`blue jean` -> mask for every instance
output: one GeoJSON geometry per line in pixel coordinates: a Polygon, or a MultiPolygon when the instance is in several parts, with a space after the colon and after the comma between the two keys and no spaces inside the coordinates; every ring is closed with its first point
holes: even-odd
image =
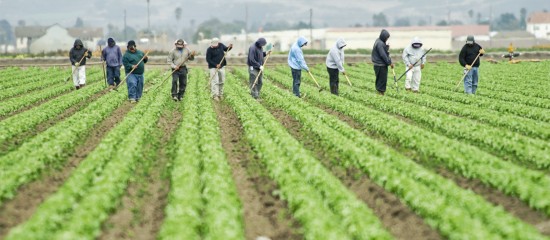
{"type": "Polygon", "coordinates": [[[144,79],[143,75],[134,74],[130,74],[127,78],[128,96],[129,100],[138,100],[142,97],[144,83],[144,79]]]}
{"type": "Polygon", "coordinates": [[[119,85],[121,81],[120,78],[120,66],[107,66],[106,69],[107,81],[109,85],[119,85]]]}
{"type": "Polygon", "coordinates": [[[260,91],[262,87],[263,83],[263,71],[260,75],[259,71],[260,73],[260,70],[249,67],[249,86],[251,89],[251,94],[253,98],[258,99],[259,97],[260,91]],[[259,74],[258,80],[254,86],[254,80],[255,81],[258,74],[259,74]]]}
{"type": "Polygon", "coordinates": [[[477,89],[478,84],[478,80],[479,74],[478,67],[472,67],[470,71],[467,74],[464,79],[464,90],[466,94],[475,94],[477,89]]]}
{"type": "Polygon", "coordinates": [[[293,86],[292,91],[293,89],[293,94],[298,97],[301,97],[300,92],[301,76],[301,70],[302,69],[298,70],[291,68],[292,75],[293,79],[293,86]]]}

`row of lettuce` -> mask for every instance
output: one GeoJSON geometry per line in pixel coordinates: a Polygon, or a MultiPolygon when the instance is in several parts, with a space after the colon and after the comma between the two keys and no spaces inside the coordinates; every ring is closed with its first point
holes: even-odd
{"type": "MultiPolygon", "coordinates": [[[[533,238],[543,238],[533,227],[522,222],[500,208],[496,207],[469,191],[462,190],[453,183],[426,169],[400,154],[390,149],[384,144],[367,138],[365,134],[357,131],[321,110],[316,106],[312,106],[266,83],[265,101],[285,110],[299,121],[309,130],[324,141],[327,149],[338,149],[352,165],[365,171],[369,177],[404,201],[431,225],[447,237],[460,239],[469,238],[479,239],[490,238],[518,238],[529,235],[533,238]],[[283,95],[278,97],[271,91],[283,95]]],[[[434,133],[430,130],[411,125],[394,116],[366,107],[364,103],[333,96],[325,91],[319,93],[313,85],[302,83],[302,90],[310,101],[332,109],[350,117],[359,123],[370,133],[380,134],[391,143],[418,152],[423,156],[436,161],[459,174],[472,178],[478,178],[490,185],[521,198],[534,208],[550,215],[548,200],[550,179],[543,173],[526,169],[495,158],[478,149],[434,133]],[[526,178],[519,177],[519,173],[526,178]]],[[[272,71],[267,76],[269,80],[290,89],[293,84],[284,73],[272,71]]]]}
{"type": "MultiPolygon", "coordinates": [[[[507,194],[518,197],[531,207],[550,216],[550,177],[543,170],[548,168],[547,150],[548,130],[542,125],[536,127],[537,115],[543,119],[545,114],[524,116],[520,113],[493,108],[494,113],[506,115],[502,119],[483,111],[464,110],[461,101],[445,100],[429,93],[427,101],[420,96],[389,93],[389,97],[381,98],[368,90],[371,81],[356,68],[349,70],[356,88],[341,85],[341,97],[336,97],[324,91],[320,93],[308,82],[303,82],[302,89],[308,101],[302,101],[287,91],[268,83],[262,93],[266,105],[281,109],[298,121],[306,131],[317,137],[323,148],[341,154],[341,164],[362,170],[368,177],[401,200],[444,236],[450,239],[545,239],[536,229],[470,191],[465,190],[393,149],[388,144],[413,151],[467,178],[474,178],[507,194]],[[340,112],[361,124],[365,131],[382,136],[386,142],[375,140],[324,111],[318,105],[340,112]],[[500,152],[538,171],[491,154],[500,152]],[[508,122],[525,116],[530,120],[515,124],[508,122]],[[475,127],[475,133],[458,131],[467,127],[475,127]]],[[[248,76],[245,70],[237,69],[234,74],[228,74],[226,86],[226,102],[236,113],[243,126],[244,135],[269,175],[278,185],[282,199],[286,200],[293,217],[301,224],[303,236],[308,239],[393,239],[370,208],[348,189],[271,115],[265,106],[250,97],[245,83],[248,76]]],[[[194,69],[191,74],[187,94],[178,109],[184,117],[169,146],[170,158],[168,172],[171,184],[163,223],[159,233],[159,239],[244,239],[243,211],[221,143],[220,131],[212,101],[203,87],[208,81],[204,72],[194,69]]],[[[154,139],[155,126],[167,104],[174,104],[165,93],[169,91],[166,85],[156,91],[151,91],[103,138],[99,144],[78,166],[58,191],[46,199],[28,221],[12,229],[7,239],[89,239],[98,237],[102,231],[102,224],[116,208],[139,161],[155,161],[142,157],[143,146],[154,139]]],[[[31,138],[21,146],[0,156],[0,201],[13,197],[18,187],[41,176],[44,170],[63,164],[78,142],[125,101],[125,93],[104,94],[73,115],[31,138]]],[[[93,84],[75,94],[69,93],[29,110],[2,120],[2,143],[50,119],[102,89],[101,84],[93,84]]],[[[292,86],[285,67],[268,71],[266,81],[272,81],[289,90],[292,86]]],[[[437,87],[428,87],[449,96],[455,97],[454,93],[437,87]]],[[[321,66],[313,68],[323,79],[328,77],[321,66]]],[[[147,77],[157,83],[159,72],[154,71],[147,77]]],[[[493,98],[487,97],[485,104],[489,105],[493,98]]]]}

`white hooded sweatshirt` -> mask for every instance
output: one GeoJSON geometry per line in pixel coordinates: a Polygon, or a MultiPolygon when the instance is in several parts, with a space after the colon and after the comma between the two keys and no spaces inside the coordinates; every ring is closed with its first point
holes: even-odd
{"type": "Polygon", "coordinates": [[[347,46],[346,45],[345,41],[342,39],[338,39],[335,44],[330,50],[327,56],[326,61],[326,66],[329,68],[334,69],[338,68],[340,72],[344,72],[345,71],[344,66],[344,52],[343,47],[347,46]]]}

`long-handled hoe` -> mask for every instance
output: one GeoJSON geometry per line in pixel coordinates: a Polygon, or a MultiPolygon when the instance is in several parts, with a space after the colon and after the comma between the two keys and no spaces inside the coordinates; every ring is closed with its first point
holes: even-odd
{"type": "MultiPolygon", "coordinates": [[[[156,86],[155,86],[153,90],[155,90],[159,87],[164,84],[164,82],[170,78],[173,74],[175,72],[183,65],[189,60],[190,56],[187,56],[185,60],[181,63],[165,78],[156,86]]],[[[190,54],[194,56],[196,54],[195,51],[194,51],[190,54]]],[[[145,92],[148,92],[149,90],[150,89],[146,89],[145,92]]],[[[154,86],[150,87],[153,88],[153,87],[154,86]]]]}
{"type": "MultiPolygon", "coordinates": [[[[69,81],[69,79],[73,76],[75,72],[78,68],[79,67],[75,67],[75,69],[73,69],[71,74],[70,76],[66,78],[65,82],[69,81]]],[[[78,63],[80,66],[80,64],[87,55],[88,51],[87,49],[84,53],[83,57],[82,57],[78,63]]]]}
{"type": "Polygon", "coordinates": [[[100,60],[102,67],[105,82],[105,86],[106,88],[108,84],[107,81],[105,70],[105,62],[103,58],[102,49],[101,45],[99,45],[101,57],[100,56],[101,62],[100,60]]]}
{"type": "Polygon", "coordinates": [[[122,82],[113,88],[113,90],[118,91],[118,87],[122,85],[127,79],[130,74],[132,74],[132,73],[137,67],[147,56],[149,52],[149,49],[140,60],[136,65],[135,63],[135,67],[133,67],[131,71],[127,74],[126,75],[122,82]]]}
{"type": "Polygon", "coordinates": [[[309,71],[308,72],[309,75],[315,83],[318,88],[319,88],[319,92],[321,92],[323,90],[316,80],[312,73],[309,71]]]}
{"type": "MultiPolygon", "coordinates": [[[[219,68],[217,67],[214,74],[213,75],[209,80],[209,82],[207,88],[211,87],[211,84],[214,78],[217,76],[219,68]]],[[[225,59],[228,51],[230,51],[231,48],[228,48],[227,51],[224,52],[224,55],[222,59],[218,65],[220,65],[221,68],[221,65],[225,59]]]]}
{"type": "Polygon", "coordinates": [[[345,77],[350,87],[352,86],[352,84],[350,80],[349,79],[348,75],[344,72],[343,74],[345,77]]]}
{"type": "MultiPolygon", "coordinates": [[[[463,82],[465,78],[468,74],[471,69],[471,68],[467,70],[463,75],[460,81],[458,81],[453,91],[456,91],[461,82],[463,82]]],[[[473,65],[477,60],[479,57],[481,53],[478,53],[478,54],[470,66],[474,66],[473,65]]]]}

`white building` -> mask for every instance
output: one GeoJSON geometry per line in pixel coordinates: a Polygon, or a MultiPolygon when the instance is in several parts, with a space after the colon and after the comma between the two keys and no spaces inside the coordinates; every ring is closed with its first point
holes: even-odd
{"type": "MultiPolygon", "coordinates": [[[[370,27],[366,28],[336,28],[314,29],[311,33],[309,29],[283,31],[254,33],[248,33],[248,39],[244,33],[222,35],[220,39],[225,44],[234,43],[234,50],[232,54],[245,54],[251,44],[260,37],[264,37],[269,42],[275,44],[274,51],[288,51],[291,45],[296,41],[299,36],[304,36],[310,40],[310,44],[303,49],[317,49],[326,50],[331,48],[335,43],[338,38],[344,38],[347,43],[346,49],[371,49],[375,41],[379,36],[382,29],[381,27],[370,27]]],[[[390,38],[388,41],[392,49],[402,49],[409,45],[414,37],[419,37],[423,42],[425,48],[431,48],[439,50],[455,50],[463,45],[467,35],[474,35],[478,41],[486,41],[490,38],[488,25],[464,25],[460,26],[438,26],[406,27],[385,27],[390,33],[390,38]]],[[[208,48],[209,40],[199,41],[200,49],[208,48]]]]}
{"type": "Polygon", "coordinates": [[[74,42],[77,38],[82,40],[84,46],[90,49],[95,50],[98,41],[103,38],[103,30],[100,28],[65,28],[57,24],[55,24],[47,27],[41,26],[33,26],[15,27],[16,45],[16,50],[19,52],[40,53],[45,52],[68,51],[73,47],[74,42]]]}
{"type": "Polygon", "coordinates": [[[528,18],[527,19],[527,31],[533,34],[537,38],[550,39],[550,13],[548,12],[535,12],[531,14],[530,14],[528,18]]]}

